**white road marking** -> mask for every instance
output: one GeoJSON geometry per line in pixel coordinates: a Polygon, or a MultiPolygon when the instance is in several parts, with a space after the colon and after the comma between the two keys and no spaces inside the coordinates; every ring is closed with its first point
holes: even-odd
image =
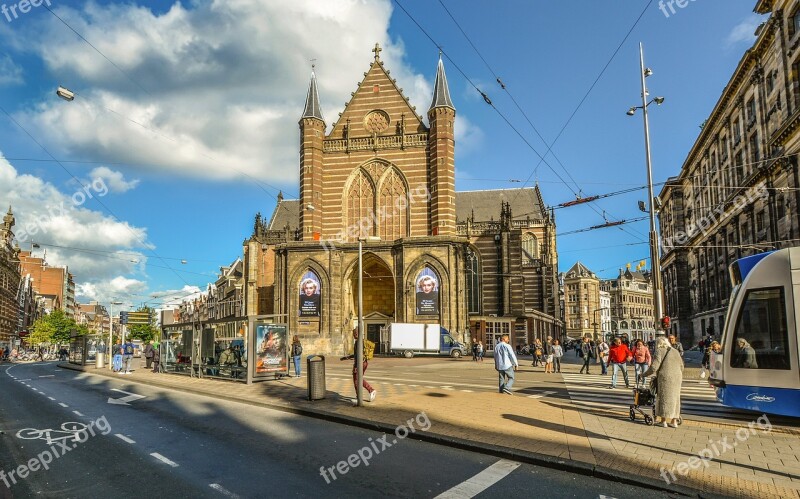
{"type": "Polygon", "coordinates": [[[121,434],[115,434],[115,436],[127,443],[130,444],[135,444],[135,441],[121,434]]]}
{"type": "Polygon", "coordinates": [[[435,499],[468,499],[476,496],[510,474],[519,467],[522,463],[506,460],[500,460],[495,463],[471,478],[435,497],[435,499]]]}
{"type": "Polygon", "coordinates": [[[107,402],[111,404],[118,405],[131,405],[127,403],[136,400],[146,398],[146,396],[139,395],[127,392],[117,389],[113,389],[111,390],[127,394],[127,396],[119,399],[113,399],[109,397],[107,402]]]}
{"type": "Polygon", "coordinates": [[[548,396],[556,393],[558,392],[552,391],[546,391],[539,394],[531,395],[528,396],[528,398],[536,399],[548,396]]]}
{"type": "Polygon", "coordinates": [[[213,484],[209,484],[209,487],[213,489],[227,497],[233,498],[237,498],[241,497],[229,491],[220,485],[215,483],[211,483],[213,484]]]}
{"type": "Polygon", "coordinates": [[[42,378],[51,377],[55,377],[55,375],[41,375],[38,377],[42,378]]]}
{"type": "Polygon", "coordinates": [[[73,412],[73,413],[80,417],[86,417],[83,414],[76,410],[74,411],[73,412]]]}
{"type": "Polygon", "coordinates": [[[150,455],[161,461],[166,464],[167,464],[172,467],[178,467],[179,465],[158,453],[151,453],[150,455]]]}
{"type": "Polygon", "coordinates": [[[52,397],[48,397],[48,399],[52,400],[50,401],[55,401],[56,399],[52,397]]]}
{"type": "Polygon", "coordinates": [[[460,391],[463,391],[461,392],[474,393],[473,390],[469,390],[465,389],[460,391]]]}
{"type": "Polygon", "coordinates": [[[59,405],[65,408],[70,407],[67,404],[60,402],[59,401],[59,405]]]}

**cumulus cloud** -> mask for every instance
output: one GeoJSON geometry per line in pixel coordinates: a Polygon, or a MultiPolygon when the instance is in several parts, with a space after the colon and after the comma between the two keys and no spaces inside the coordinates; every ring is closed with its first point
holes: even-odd
{"type": "Polygon", "coordinates": [[[0,86],[7,85],[16,85],[24,83],[22,68],[15,64],[14,62],[8,54],[3,54],[0,58],[0,86]]]}
{"type": "MultiPolygon", "coordinates": [[[[68,267],[82,286],[78,292],[94,300],[97,290],[108,289],[113,290],[120,286],[120,275],[143,272],[146,259],[140,250],[149,248],[146,230],[89,208],[92,198],[100,195],[99,184],[93,183],[78,187],[73,192],[63,192],[53,185],[33,175],[21,174],[5,159],[0,158],[0,199],[12,206],[16,222],[14,229],[17,242],[26,251],[34,242],[42,247],[36,253],[47,251],[47,262],[51,265],[68,267]]],[[[145,283],[139,281],[125,284],[130,289],[141,287],[145,283]]]]}
{"type": "MultiPolygon", "coordinates": [[[[114,298],[127,295],[135,295],[144,293],[148,286],[146,282],[121,276],[118,276],[106,281],[79,283],[76,284],[76,295],[80,298],[87,300],[94,300],[101,301],[106,300],[110,297],[114,298]]],[[[130,307],[134,303],[127,303],[130,307]]],[[[124,304],[127,301],[122,300],[124,304]]]]}
{"type": "Polygon", "coordinates": [[[429,105],[438,54],[431,50],[430,72],[418,75],[406,62],[403,40],[392,40],[387,31],[393,7],[389,0],[274,1],[254,0],[215,1],[184,4],[176,3],[164,13],[155,13],[145,7],[128,4],[100,5],[89,1],[82,9],[59,4],[56,12],[132,78],[124,76],[54,18],[25,25],[10,43],[16,50],[32,52],[78,97],[70,104],[53,97],[17,114],[20,120],[38,131],[52,146],[72,157],[92,157],[205,178],[234,178],[244,175],[294,184],[298,159],[296,124],[303,107],[310,74],[311,59],[315,59],[321,102],[329,128],[372,60],[371,49],[377,41],[383,47],[382,60],[422,116],[429,105]]]}
{"type": "Polygon", "coordinates": [[[139,179],[130,180],[126,180],[124,176],[121,172],[112,170],[109,168],[104,166],[93,169],[90,173],[90,177],[94,180],[101,179],[107,186],[111,192],[122,193],[135,188],[139,183],[139,179]]]}

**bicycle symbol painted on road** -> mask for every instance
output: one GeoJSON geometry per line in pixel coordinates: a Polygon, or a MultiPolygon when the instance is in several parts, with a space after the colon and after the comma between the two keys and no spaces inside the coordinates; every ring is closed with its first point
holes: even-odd
{"type": "Polygon", "coordinates": [[[25,428],[20,430],[16,433],[17,438],[34,440],[39,439],[45,440],[47,444],[51,445],[61,440],[67,441],[71,440],[75,442],[80,442],[77,435],[86,431],[88,425],[78,422],[66,422],[61,424],[60,430],[48,429],[25,428]]]}

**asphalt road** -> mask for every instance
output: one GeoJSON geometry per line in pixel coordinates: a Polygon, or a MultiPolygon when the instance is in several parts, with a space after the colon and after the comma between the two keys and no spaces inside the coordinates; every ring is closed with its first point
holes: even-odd
{"type": "MultiPolygon", "coordinates": [[[[125,382],[124,377],[109,379],[56,368],[55,363],[0,365],[0,467],[0,497],[265,497],[527,497],[534,493],[554,498],[567,497],[591,498],[606,497],[627,498],[654,497],[653,491],[578,475],[504,460],[409,439],[390,435],[261,408],[125,382]],[[21,478],[19,465],[31,465],[29,474],[21,478]]],[[[431,423],[422,415],[414,421],[415,431],[424,431],[431,423]]]]}

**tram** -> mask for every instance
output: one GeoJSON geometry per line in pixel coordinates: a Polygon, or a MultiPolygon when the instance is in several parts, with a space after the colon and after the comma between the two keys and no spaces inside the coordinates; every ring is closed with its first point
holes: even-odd
{"type": "Polygon", "coordinates": [[[709,382],[715,388],[718,401],[726,406],[772,414],[800,417],[800,326],[796,312],[800,307],[800,247],[763,253],[740,259],[730,265],[730,276],[733,285],[721,342],[722,351],[711,354],[709,382]]]}

